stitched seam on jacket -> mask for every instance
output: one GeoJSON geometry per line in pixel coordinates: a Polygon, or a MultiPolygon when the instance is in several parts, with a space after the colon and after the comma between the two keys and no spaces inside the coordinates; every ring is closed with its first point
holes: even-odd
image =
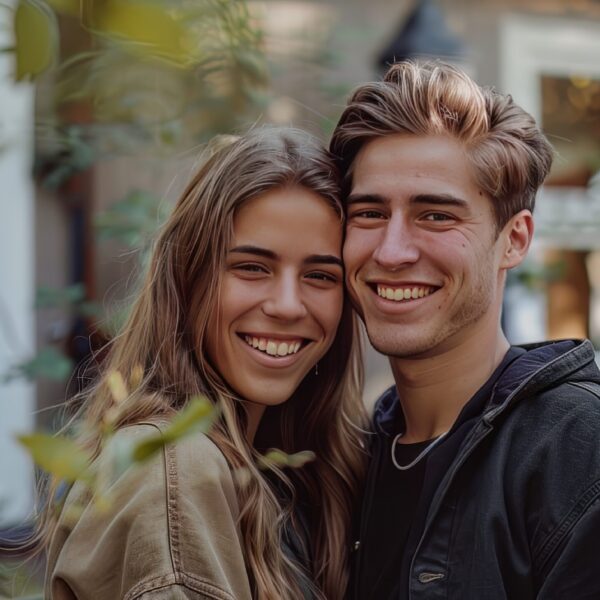
{"type": "Polygon", "coordinates": [[[180,540],[180,529],[178,505],[178,489],[175,447],[170,444],[164,447],[166,465],[167,487],[167,515],[169,535],[169,544],[174,572],[178,577],[181,567],[180,540]]]}
{"type": "Polygon", "coordinates": [[[588,382],[569,382],[570,385],[586,390],[592,394],[596,397],[600,399],[600,386],[587,383],[588,382]]]}
{"type": "MultiPolygon", "coordinates": [[[[543,570],[547,561],[558,546],[566,534],[573,528],[576,523],[584,514],[589,507],[597,500],[600,495],[600,480],[598,480],[587,489],[580,498],[578,502],[549,536],[546,541],[542,543],[539,552],[539,557],[540,561],[539,570],[543,570]]],[[[534,554],[538,553],[534,551],[534,554]]]]}
{"type": "Polygon", "coordinates": [[[215,586],[207,581],[190,574],[183,573],[176,574],[169,574],[153,578],[139,583],[124,596],[123,600],[135,600],[146,593],[154,591],[173,585],[182,585],[193,591],[204,595],[212,600],[236,600],[231,594],[215,586]]]}

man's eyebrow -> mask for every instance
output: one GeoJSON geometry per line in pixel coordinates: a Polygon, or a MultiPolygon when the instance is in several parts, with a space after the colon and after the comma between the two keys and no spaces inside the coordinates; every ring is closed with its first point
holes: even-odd
{"type": "Polygon", "coordinates": [[[357,193],[355,194],[350,194],[346,201],[346,205],[361,203],[372,204],[383,204],[387,202],[386,198],[378,194],[371,194],[367,193],[365,194],[357,193]]]}
{"type": "Polygon", "coordinates": [[[410,204],[423,204],[445,206],[453,206],[462,208],[466,208],[469,205],[467,201],[461,198],[448,194],[419,194],[410,198],[410,204]]]}
{"type": "MultiPolygon", "coordinates": [[[[231,248],[228,252],[246,254],[251,254],[276,261],[279,257],[279,255],[271,250],[256,246],[250,245],[244,245],[231,248]]],[[[302,261],[306,264],[327,264],[336,265],[343,268],[343,264],[342,259],[334,255],[325,254],[327,255],[314,254],[307,257],[302,261]]]]}
{"type": "Polygon", "coordinates": [[[343,268],[343,264],[342,259],[338,257],[333,255],[309,255],[304,261],[305,264],[327,264],[341,266],[339,267],[343,268]]]}
{"type": "Polygon", "coordinates": [[[251,245],[243,245],[232,248],[228,252],[236,253],[251,254],[274,260],[278,258],[278,255],[274,252],[270,250],[260,247],[251,245]]]}

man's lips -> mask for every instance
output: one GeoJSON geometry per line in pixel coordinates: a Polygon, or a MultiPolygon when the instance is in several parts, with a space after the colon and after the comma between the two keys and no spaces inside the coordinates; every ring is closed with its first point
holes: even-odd
{"type": "Polygon", "coordinates": [[[439,289],[439,287],[421,283],[396,283],[368,282],[367,284],[379,297],[396,302],[404,302],[421,299],[430,295],[439,289]]]}

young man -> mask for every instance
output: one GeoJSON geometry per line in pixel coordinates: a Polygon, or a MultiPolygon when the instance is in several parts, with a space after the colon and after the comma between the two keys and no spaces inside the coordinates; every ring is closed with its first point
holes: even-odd
{"type": "Polygon", "coordinates": [[[357,600],[417,599],[508,600],[600,598],[600,377],[590,342],[565,341],[511,348],[500,327],[500,316],[506,272],[522,262],[532,241],[534,196],[550,169],[553,151],[531,117],[506,96],[478,86],[465,74],[443,63],[399,63],[390,68],[383,82],[366,84],[353,93],[330,142],[345,177],[347,200],[347,232],[344,251],[348,288],[374,347],[389,357],[396,383],[375,405],[372,458],[357,536],[351,597],[357,600]]]}

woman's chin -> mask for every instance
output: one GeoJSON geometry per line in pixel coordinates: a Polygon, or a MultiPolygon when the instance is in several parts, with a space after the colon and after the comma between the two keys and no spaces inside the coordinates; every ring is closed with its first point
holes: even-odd
{"type": "Polygon", "coordinates": [[[239,394],[244,400],[256,405],[260,405],[265,407],[281,405],[290,399],[299,384],[294,382],[295,384],[270,382],[263,384],[256,382],[251,385],[243,386],[237,386],[237,390],[239,394]]]}

